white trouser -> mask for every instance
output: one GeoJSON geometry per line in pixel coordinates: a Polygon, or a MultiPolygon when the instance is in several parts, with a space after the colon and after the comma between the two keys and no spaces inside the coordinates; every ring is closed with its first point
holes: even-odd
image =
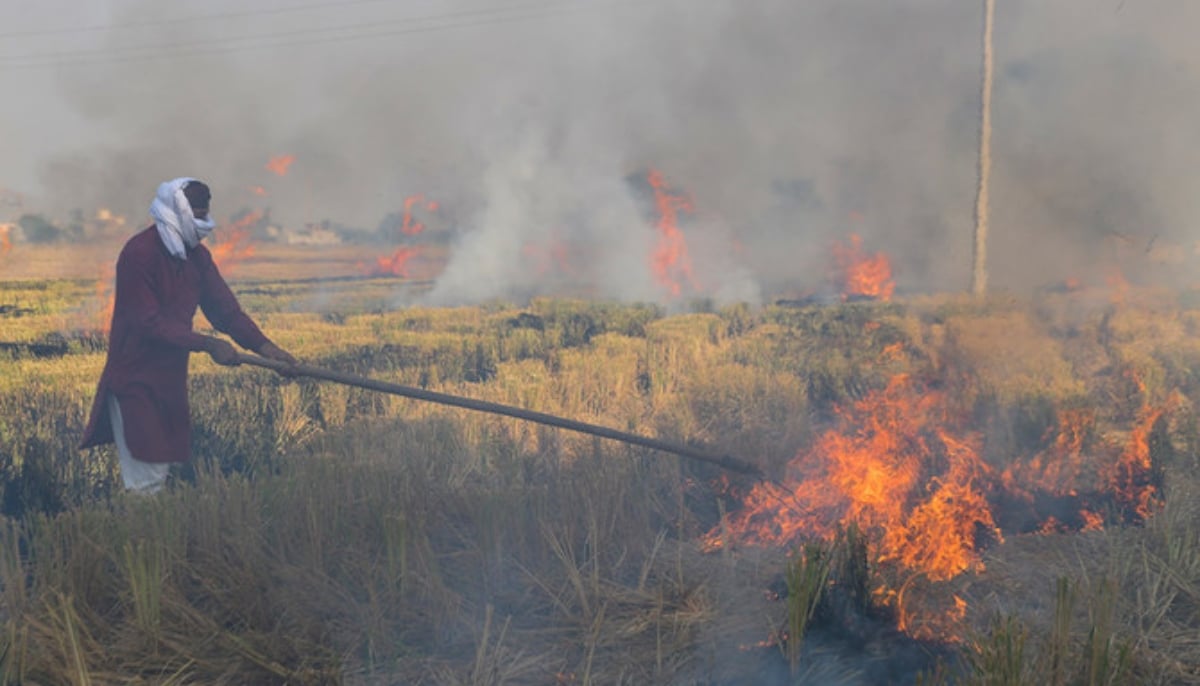
{"type": "Polygon", "coordinates": [[[115,441],[119,457],[122,479],[127,490],[144,494],[153,494],[161,489],[168,475],[169,465],[144,462],[132,457],[125,439],[123,421],[119,405],[115,397],[111,393],[108,397],[109,412],[115,441]]]}

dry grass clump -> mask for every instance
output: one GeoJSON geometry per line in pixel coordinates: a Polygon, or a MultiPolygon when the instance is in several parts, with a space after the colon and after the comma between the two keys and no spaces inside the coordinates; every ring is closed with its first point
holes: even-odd
{"type": "Polygon", "coordinates": [[[713,364],[704,376],[694,380],[684,395],[688,399],[690,412],[697,422],[695,434],[706,444],[723,453],[738,454],[759,464],[773,466],[781,465],[794,457],[797,451],[811,439],[812,428],[805,383],[794,375],[783,372],[773,372],[735,364],[713,364]]]}
{"type": "Polygon", "coordinates": [[[85,397],[73,389],[35,375],[26,375],[20,387],[0,394],[0,478],[3,490],[2,506],[5,512],[18,512],[23,510],[50,511],[81,502],[107,490],[112,482],[114,465],[80,460],[76,448],[88,408],[85,397]]]}
{"type": "Polygon", "coordinates": [[[291,459],[279,473],[249,480],[204,470],[195,481],[154,498],[119,497],[60,514],[7,523],[0,541],[5,626],[2,665],[7,683],[380,683],[546,683],[567,674],[571,683],[658,683],[687,668],[694,632],[710,613],[703,587],[667,555],[680,524],[679,495],[661,489],[680,480],[659,472],[668,465],[632,463],[602,451],[595,459],[556,469],[533,456],[508,453],[501,444],[472,444],[444,422],[413,425],[373,425],[370,435],[327,436],[311,445],[310,456],[291,459]]]}
{"type": "Polygon", "coordinates": [[[745,365],[793,374],[803,382],[811,411],[820,418],[829,418],[839,406],[845,406],[886,385],[897,374],[928,367],[928,354],[909,336],[910,322],[903,306],[895,303],[862,302],[830,307],[768,307],[761,314],[762,324],[750,327],[740,322],[736,328],[747,330],[744,334],[731,341],[731,359],[745,365]]]}
{"type": "Polygon", "coordinates": [[[1052,684],[1200,684],[1200,643],[1196,630],[1200,620],[1200,512],[1195,496],[1199,484],[1193,474],[1177,474],[1170,481],[1164,507],[1141,527],[1116,527],[1100,531],[1015,537],[986,553],[987,573],[959,580],[959,590],[969,601],[969,622],[975,629],[964,647],[966,660],[958,670],[949,670],[938,683],[993,684],[1043,683],[1052,684]]]}
{"type": "Polygon", "coordinates": [[[1101,333],[1114,361],[1117,374],[1110,385],[1098,390],[1117,400],[1135,400],[1145,403],[1164,403],[1175,391],[1193,398],[1200,389],[1200,345],[1195,336],[1200,321],[1194,312],[1171,310],[1142,310],[1126,307],[1112,309],[1102,324],[1101,333]]]}
{"type": "Polygon", "coordinates": [[[62,334],[95,325],[95,317],[103,307],[103,301],[97,297],[97,287],[95,283],[70,280],[32,280],[28,281],[0,281],[0,340],[7,342],[34,342],[52,332],[62,334]]]}
{"type": "Polygon", "coordinates": [[[1011,402],[1025,395],[1035,394],[1058,398],[1081,395],[1086,388],[1064,356],[1064,342],[1050,335],[1033,320],[1029,312],[1017,311],[954,320],[947,325],[947,345],[954,360],[948,362],[970,370],[977,387],[994,392],[1001,403],[1011,402]]]}
{"type": "MultiPolygon", "coordinates": [[[[848,542],[787,559],[783,551],[703,553],[695,540],[721,521],[713,468],[534,425],[312,381],[285,382],[265,370],[219,368],[197,355],[192,382],[196,460],[173,491],[146,501],[114,494],[115,464],[108,450],[81,458],[74,450],[102,358],[79,340],[59,359],[0,358],[0,453],[7,520],[1,540],[0,662],[10,683],[836,683],[909,682],[943,647],[913,642],[865,599],[887,571],[850,561],[848,542]],[[867,645],[847,667],[848,645],[867,645]]],[[[1120,453],[1136,431],[1148,430],[1154,479],[1165,475],[1166,507],[1143,526],[1084,533],[1014,536],[987,552],[987,570],[929,591],[967,599],[974,633],[938,678],[966,683],[1196,683],[1200,543],[1193,484],[1200,437],[1194,402],[1200,377],[1200,314],[1106,303],[1085,310],[1062,303],[939,299],[801,307],[729,308],[669,316],[653,307],[543,299],[522,306],[392,309],[394,279],[337,284],[243,284],[244,302],[281,344],[319,366],[535,409],[728,453],[774,470],[801,452],[838,411],[907,373],[944,396],[962,424],[980,433],[984,457],[998,472],[1016,464],[1056,474],[1054,460],[1083,460],[1103,487],[1097,464],[1120,453]]],[[[21,322],[30,341],[48,335],[72,312],[66,296],[54,295],[21,322]]]]}

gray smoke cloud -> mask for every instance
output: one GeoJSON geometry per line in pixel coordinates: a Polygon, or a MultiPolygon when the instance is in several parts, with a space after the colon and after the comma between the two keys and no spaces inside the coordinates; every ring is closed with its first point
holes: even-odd
{"type": "MultiPolygon", "coordinates": [[[[53,145],[33,145],[24,135],[15,155],[0,162],[0,185],[26,184],[51,211],[103,206],[140,218],[158,181],[185,173],[213,184],[218,208],[269,205],[273,219],[291,228],[326,220],[371,231],[417,192],[437,200],[457,226],[451,261],[430,295],[431,303],[459,303],[556,291],[627,300],[673,301],[650,265],[660,238],[645,175],[653,168],[695,208],[680,223],[694,277],[675,272],[682,296],[757,302],[774,295],[828,289],[833,244],[859,233],[866,251],[888,253],[901,291],[960,290],[969,284],[977,149],[982,3],[953,0],[794,0],[517,3],[481,0],[359,3],[339,8],[122,29],[78,36],[52,51],[91,49],[119,51],[168,37],[176,44],[213,47],[201,55],[16,70],[0,70],[2,82],[36,84],[37,106],[0,115],[6,130],[36,132],[41,120],[66,131],[53,145]],[[229,51],[231,37],[282,34],[292,46],[229,51]],[[267,158],[287,152],[297,160],[284,178],[263,169],[267,158]],[[334,26],[375,25],[393,35],[370,38],[334,26]]],[[[1066,278],[1099,279],[1118,266],[1126,277],[1187,283],[1194,256],[1195,177],[1198,52],[1186,29],[1200,20],[1200,7],[1185,0],[1073,3],[1009,0],[997,5],[990,255],[993,286],[1018,290],[1066,278]]],[[[178,10],[155,3],[114,0],[99,23],[170,20],[178,10]]],[[[10,38],[0,64],[51,47],[10,38]]],[[[66,20],[39,19],[26,4],[23,26],[61,26],[66,20]]],[[[246,7],[214,4],[205,11],[230,12],[246,7]]]]}

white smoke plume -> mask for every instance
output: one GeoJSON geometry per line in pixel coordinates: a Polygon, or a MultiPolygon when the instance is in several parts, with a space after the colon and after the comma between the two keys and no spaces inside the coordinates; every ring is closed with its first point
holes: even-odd
{"type": "MultiPolygon", "coordinates": [[[[0,40],[0,84],[29,100],[0,114],[12,150],[0,158],[0,185],[28,190],[48,211],[104,206],[140,218],[158,181],[187,173],[210,181],[217,209],[267,203],[274,219],[292,227],[326,220],[372,232],[413,193],[436,198],[457,223],[452,260],[431,294],[435,303],[468,302],[562,290],[594,297],[671,301],[649,265],[657,240],[652,199],[637,181],[654,168],[695,207],[681,222],[695,278],[680,295],[734,301],[821,288],[828,280],[832,244],[858,232],[866,249],[890,254],[901,291],[961,290],[969,283],[978,117],[982,2],[954,0],[694,0],[611,0],[356,2],[335,6],[218,2],[205,4],[203,13],[243,16],[172,22],[202,13],[196,6],[115,0],[89,16],[72,16],[59,0],[4,8],[0,26],[35,29],[99,25],[112,30],[77,34],[10,35],[0,40]],[[567,265],[548,270],[529,254],[566,244],[567,265]],[[283,152],[297,157],[287,177],[274,176],[262,165],[283,152]],[[135,47],[166,44],[152,60],[135,47]]],[[[1118,265],[1129,279],[1171,277],[1183,285],[1195,258],[1196,117],[1200,53],[1187,29],[1200,21],[1200,6],[1187,0],[1069,3],[1009,0],[997,10],[991,265],[993,286],[1017,290],[1066,278],[1098,277],[1118,265]]]]}

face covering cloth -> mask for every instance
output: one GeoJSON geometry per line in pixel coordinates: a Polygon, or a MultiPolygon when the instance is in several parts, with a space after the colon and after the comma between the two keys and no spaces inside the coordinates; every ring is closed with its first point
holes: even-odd
{"type": "Polygon", "coordinates": [[[169,253],[178,259],[186,260],[186,249],[196,247],[216,226],[211,220],[203,220],[195,218],[190,204],[184,194],[184,186],[195,180],[186,176],[159,184],[156,195],[151,205],[150,212],[155,221],[158,232],[169,253]]]}

